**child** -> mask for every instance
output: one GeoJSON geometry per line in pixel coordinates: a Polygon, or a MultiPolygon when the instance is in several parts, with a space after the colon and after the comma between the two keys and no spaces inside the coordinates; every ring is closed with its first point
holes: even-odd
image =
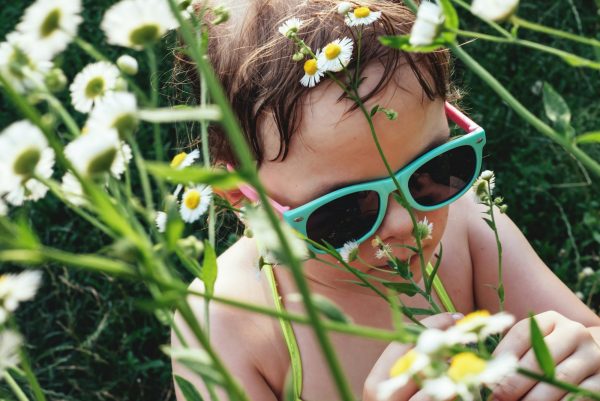
{"type": "MultiPolygon", "coordinates": [[[[232,18],[227,24],[212,27],[209,54],[258,162],[260,178],[272,200],[293,209],[342,187],[386,177],[388,173],[374,144],[365,116],[343,94],[341,89],[326,77],[314,89],[301,86],[302,64],[290,60],[295,50],[293,42],[276,31],[279,24],[293,16],[305,21],[297,34],[314,50],[353,33],[336,11],[339,2],[328,0],[307,1],[289,0],[250,0],[230,3],[232,18]]],[[[379,21],[364,27],[360,60],[361,76],[365,78],[358,89],[369,111],[376,104],[398,112],[397,120],[389,120],[382,112],[374,116],[375,130],[393,171],[397,171],[417,157],[448,142],[449,128],[444,102],[451,98],[447,51],[412,56],[379,45],[377,36],[408,33],[415,18],[399,1],[360,1],[361,5],[383,12],[379,21]]],[[[600,391],[600,320],[540,260],[522,234],[506,215],[496,212],[497,226],[502,244],[506,309],[518,320],[501,341],[496,353],[512,352],[519,358],[521,366],[539,371],[529,342],[528,313],[533,311],[557,365],[557,377],[592,390],[600,391]]],[[[279,320],[214,302],[210,304],[210,339],[215,350],[253,401],[282,401],[285,379],[292,365],[302,373],[301,399],[305,401],[333,401],[340,398],[311,326],[292,323],[295,340],[285,341],[279,320]],[[299,348],[299,359],[294,355],[294,342],[299,348]]],[[[452,203],[429,211],[414,210],[419,222],[425,218],[433,225],[431,236],[423,241],[424,260],[434,260],[443,243],[443,255],[438,274],[458,311],[464,314],[480,309],[498,312],[497,282],[497,250],[494,235],[482,219],[484,208],[470,196],[462,196],[452,203]]],[[[257,272],[258,253],[255,239],[243,237],[218,258],[219,272],[214,295],[274,309],[280,301],[290,313],[305,314],[290,270],[280,265],[272,270],[280,299],[273,296],[267,271],[257,272]]],[[[356,276],[322,262],[337,263],[333,257],[320,255],[303,263],[303,271],[313,294],[320,294],[338,305],[356,324],[392,330],[390,306],[370,290],[352,283],[356,276]]],[[[328,334],[356,399],[374,400],[376,385],[387,378],[390,366],[411,347],[332,332],[328,334]]],[[[376,235],[389,245],[414,244],[413,226],[409,213],[389,195],[387,209],[379,227],[359,245],[359,256],[374,268],[355,260],[351,265],[375,277],[391,279],[385,261],[377,258],[370,242],[376,235]]],[[[500,400],[561,400],[565,391],[515,375],[505,379],[493,394],[500,400]]],[[[314,226],[315,230],[329,230],[330,237],[349,241],[358,221],[371,226],[368,210],[353,210],[340,222],[314,226]]],[[[215,162],[236,164],[219,127],[212,128],[211,144],[215,162]]],[[[406,248],[392,247],[394,256],[408,261],[415,280],[422,285],[418,259],[406,248]]],[[[392,397],[393,401],[426,399],[412,381],[392,397]]],[[[426,326],[446,328],[460,315],[444,313],[421,320],[426,326]]],[[[198,377],[175,362],[174,373],[189,379],[206,399],[210,399],[205,386],[198,377]]],[[[189,301],[200,323],[205,320],[204,300],[193,296],[189,301]]],[[[399,296],[407,307],[425,308],[429,305],[420,297],[399,296]]],[[[176,320],[188,342],[195,338],[178,314],[176,320]]],[[[238,190],[226,195],[235,204],[244,196],[238,190]]],[[[196,279],[189,288],[203,292],[203,283],[196,279]]],[[[459,165],[473,175],[475,165],[459,165]]],[[[356,49],[348,69],[354,72],[356,49]]],[[[424,181],[420,190],[426,193],[430,184],[424,181]]],[[[178,401],[185,399],[177,388],[178,401]]],[[[221,400],[227,396],[217,388],[221,400]]],[[[173,336],[174,348],[180,342],[173,336]]]]}

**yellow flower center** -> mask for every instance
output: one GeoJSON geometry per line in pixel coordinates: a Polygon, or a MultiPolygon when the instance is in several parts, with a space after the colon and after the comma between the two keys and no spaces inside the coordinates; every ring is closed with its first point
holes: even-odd
{"type": "Polygon", "coordinates": [[[201,198],[199,191],[195,190],[189,190],[184,200],[184,203],[187,208],[192,210],[197,208],[200,202],[201,198]]]}
{"type": "Polygon", "coordinates": [[[330,43],[325,47],[324,52],[327,59],[330,60],[336,59],[340,53],[342,49],[340,45],[335,43],[330,43]]]}
{"type": "Polygon", "coordinates": [[[486,367],[486,361],[480,358],[472,352],[464,352],[456,355],[452,358],[452,361],[448,370],[448,375],[453,381],[458,382],[462,381],[469,376],[476,375],[484,371],[486,367]]]}
{"type": "Polygon", "coordinates": [[[369,16],[371,12],[369,8],[362,6],[364,7],[359,7],[355,9],[354,10],[354,16],[357,18],[365,18],[369,16]]]}
{"type": "Polygon", "coordinates": [[[482,318],[486,318],[490,316],[490,312],[486,310],[481,310],[479,311],[471,312],[461,319],[456,322],[457,325],[461,325],[466,324],[478,319],[482,318]]]}
{"type": "Polygon", "coordinates": [[[186,158],[187,154],[186,152],[182,152],[178,154],[172,159],[172,160],[170,164],[171,167],[175,168],[179,167],[184,160],[186,158]]]}
{"type": "Polygon", "coordinates": [[[394,377],[399,376],[407,372],[411,367],[415,361],[417,357],[417,352],[413,349],[408,352],[396,361],[390,370],[390,377],[394,377]]]}
{"type": "Polygon", "coordinates": [[[316,74],[318,69],[317,64],[317,60],[313,59],[308,59],[304,64],[304,70],[306,74],[311,75],[311,76],[316,74]]]}

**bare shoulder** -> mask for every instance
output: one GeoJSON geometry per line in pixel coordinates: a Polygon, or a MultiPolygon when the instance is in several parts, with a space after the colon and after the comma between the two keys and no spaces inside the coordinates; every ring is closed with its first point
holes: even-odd
{"type": "MultiPolygon", "coordinates": [[[[286,354],[278,344],[283,344],[277,321],[272,318],[234,306],[212,300],[209,305],[210,344],[223,363],[252,399],[275,400],[278,384],[282,382],[278,376],[286,362],[286,354]]],[[[218,258],[219,273],[215,285],[215,296],[272,309],[273,303],[265,286],[264,277],[258,270],[249,254],[253,250],[243,238],[235,244],[218,258]]],[[[196,320],[204,327],[206,320],[206,306],[204,298],[197,296],[189,296],[188,301],[196,320]]],[[[175,320],[185,341],[192,347],[203,348],[196,340],[192,330],[181,314],[176,313],[175,320]]],[[[179,364],[174,362],[173,367],[174,374],[183,376],[194,384],[202,392],[206,391],[202,382],[189,371],[179,364]]],[[[190,285],[190,290],[204,293],[204,284],[197,278],[190,285]]],[[[172,337],[173,348],[181,344],[181,340],[174,331],[172,337]]],[[[178,399],[183,399],[178,392],[178,399]]]]}

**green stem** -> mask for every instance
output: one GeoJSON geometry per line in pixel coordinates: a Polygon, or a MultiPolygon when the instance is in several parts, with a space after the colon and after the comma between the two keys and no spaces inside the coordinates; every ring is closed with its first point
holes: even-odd
{"type": "MultiPolygon", "coordinates": [[[[415,339],[403,336],[397,332],[374,328],[369,326],[365,326],[345,323],[327,320],[323,322],[324,326],[331,331],[359,336],[384,341],[394,341],[407,342],[415,339]]],[[[310,319],[304,315],[292,314],[285,311],[279,312],[274,309],[262,307],[254,304],[248,304],[237,300],[210,295],[202,292],[187,290],[187,294],[210,299],[218,303],[261,314],[277,318],[281,318],[301,324],[310,325],[310,319]]],[[[416,336],[422,331],[417,327],[407,326],[407,330],[416,336]]]]}
{"type": "Polygon", "coordinates": [[[257,190],[270,222],[276,232],[292,273],[305,305],[306,311],[310,319],[311,324],[338,389],[342,400],[347,401],[353,400],[354,396],[347,380],[343,373],[341,366],[321,321],[318,312],[311,299],[308,285],[304,276],[302,267],[297,259],[292,253],[290,245],[285,237],[266,195],[265,190],[257,175],[255,164],[243,134],[235,116],[210,64],[202,56],[202,51],[188,22],[181,17],[174,0],[169,0],[169,4],[181,27],[180,32],[189,47],[189,51],[195,63],[199,76],[204,76],[211,96],[221,108],[223,113],[223,119],[222,123],[229,140],[231,146],[240,162],[242,175],[246,177],[248,182],[257,190]]]}
{"type": "Polygon", "coordinates": [[[145,164],[145,160],[143,158],[137,142],[129,134],[128,138],[128,142],[132,149],[133,154],[133,158],[140,175],[140,179],[144,196],[144,200],[149,212],[153,214],[154,210],[154,206],[150,184],[149,178],[145,164]]]}
{"type": "Polygon", "coordinates": [[[538,118],[526,108],[495,78],[465,51],[458,45],[454,43],[449,45],[454,54],[460,59],[510,106],[520,117],[531,125],[537,130],[551,139],[560,145],[575,157],[592,172],[600,177],[600,164],[584,152],[578,148],[568,140],[538,118]]]}
{"type": "Polygon", "coordinates": [[[31,368],[28,357],[24,349],[22,347],[20,350],[21,367],[22,367],[30,387],[33,392],[36,401],[46,401],[46,398],[40,385],[36,377],[31,368]]]}
{"type": "Polygon", "coordinates": [[[600,47],[600,41],[595,39],[589,38],[584,37],[579,35],[549,27],[523,19],[515,15],[514,15],[508,20],[516,26],[521,27],[534,31],[540,32],[551,35],[596,47],[600,47]]]}
{"type": "Polygon", "coordinates": [[[45,93],[40,96],[47,101],[51,109],[53,109],[61,118],[67,128],[71,134],[72,139],[76,138],[81,135],[78,125],[62,104],[56,97],[49,93],[45,93]]]}
{"type": "MultiPolygon", "coordinates": [[[[159,81],[157,60],[154,47],[148,45],[146,52],[150,69],[150,73],[151,99],[150,103],[152,108],[159,108],[159,81]]],[[[164,160],[164,154],[160,132],[160,128],[159,124],[155,123],[153,125],[153,133],[155,156],[156,160],[160,161],[164,160]]]]}
{"type": "Polygon", "coordinates": [[[6,381],[9,386],[19,401],[29,401],[28,397],[25,394],[18,384],[12,377],[9,373],[8,371],[5,371],[2,376],[6,381]]]}
{"type": "Polygon", "coordinates": [[[492,191],[491,186],[489,180],[486,185],[488,186],[488,191],[490,195],[488,201],[488,205],[491,219],[497,248],[498,252],[498,285],[497,292],[499,300],[499,310],[502,311],[504,310],[504,302],[505,298],[504,293],[503,277],[502,260],[502,245],[500,241],[495,218],[494,207],[494,203],[492,197],[492,191]]]}
{"type": "Polygon", "coordinates": [[[544,382],[567,391],[571,393],[575,393],[581,396],[591,398],[591,399],[600,401],[600,393],[578,387],[578,386],[536,373],[523,368],[518,368],[517,372],[529,378],[536,380],[540,382],[544,382]]]}

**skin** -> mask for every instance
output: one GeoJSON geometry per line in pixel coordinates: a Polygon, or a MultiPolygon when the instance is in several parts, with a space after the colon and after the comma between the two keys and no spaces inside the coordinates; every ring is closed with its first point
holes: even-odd
{"type": "MultiPolygon", "coordinates": [[[[503,257],[506,310],[515,315],[517,323],[506,334],[495,353],[512,352],[521,357],[521,365],[538,371],[529,342],[527,313],[534,313],[557,364],[558,377],[597,391],[600,387],[600,319],[579,300],[542,262],[509,217],[496,211],[497,224],[504,250],[503,257]]],[[[338,103],[339,88],[323,83],[311,91],[303,105],[303,120],[299,131],[292,139],[289,156],[282,162],[265,162],[259,173],[269,195],[280,203],[294,208],[326,192],[327,188],[384,177],[387,173],[374,145],[365,118],[358,112],[346,113],[349,103],[338,103]]],[[[494,287],[497,283],[497,251],[493,233],[481,219],[483,208],[468,194],[449,206],[430,212],[416,212],[418,220],[426,217],[433,225],[432,238],[424,241],[424,256],[429,261],[443,243],[443,257],[438,274],[459,311],[465,314],[474,310],[486,309],[493,313],[498,311],[498,300],[494,287]]],[[[277,320],[213,302],[210,306],[210,334],[213,346],[253,401],[272,401],[281,399],[290,360],[277,320]]],[[[396,79],[402,86],[393,83],[367,105],[368,111],[375,103],[396,110],[399,114],[397,121],[388,121],[382,113],[375,116],[376,130],[392,169],[398,170],[417,156],[434,140],[449,136],[442,100],[428,101],[409,69],[401,68],[396,79]]],[[[355,323],[392,330],[390,308],[370,290],[350,283],[355,276],[311,259],[302,266],[311,291],[323,295],[339,306],[355,323]]],[[[357,399],[373,400],[377,384],[388,378],[389,367],[410,347],[330,332],[330,338],[357,399]]],[[[218,258],[219,272],[215,290],[216,295],[274,308],[266,277],[256,269],[258,256],[254,239],[242,238],[218,258]]],[[[338,400],[338,394],[311,328],[293,324],[301,354],[304,376],[303,401],[338,400]]],[[[493,393],[498,400],[562,400],[565,394],[557,389],[516,376],[510,376],[493,393]]],[[[412,224],[408,213],[390,197],[387,213],[376,234],[391,245],[412,244],[412,224]]],[[[279,291],[289,313],[303,313],[302,304],[289,295],[297,293],[291,274],[284,266],[274,268],[279,291]]],[[[277,136],[268,118],[263,129],[267,160],[277,153],[277,136]]],[[[414,383],[410,383],[391,400],[426,400],[414,383]]],[[[205,398],[209,399],[203,382],[179,364],[173,363],[174,373],[185,377],[196,385],[205,398]]],[[[426,326],[444,328],[455,322],[450,314],[445,313],[421,320],[426,326]]],[[[370,264],[380,266],[385,263],[375,257],[369,240],[360,245],[360,256],[370,264]]],[[[368,66],[364,74],[367,78],[360,89],[365,91],[376,82],[381,70],[378,66],[368,66]]],[[[198,297],[190,297],[191,305],[200,322],[204,321],[204,300],[198,297]]],[[[389,274],[354,261],[353,266],[375,276],[391,279],[389,274]]],[[[421,297],[399,297],[409,307],[425,308],[427,304],[421,297]]],[[[176,321],[190,345],[197,346],[190,331],[176,313],[176,321]]],[[[411,269],[422,286],[417,259],[412,257],[411,269]]],[[[394,247],[394,254],[402,259],[409,256],[405,249],[394,247]]],[[[196,291],[203,291],[202,283],[197,279],[189,286],[196,291]]],[[[230,200],[237,200],[239,193],[229,193],[230,200]]],[[[173,335],[173,347],[180,341],[173,335]]],[[[228,398],[218,390],[221,400],[228,398]]],[[[184,399],[177,388],[178,400],[184,399]]]]}

